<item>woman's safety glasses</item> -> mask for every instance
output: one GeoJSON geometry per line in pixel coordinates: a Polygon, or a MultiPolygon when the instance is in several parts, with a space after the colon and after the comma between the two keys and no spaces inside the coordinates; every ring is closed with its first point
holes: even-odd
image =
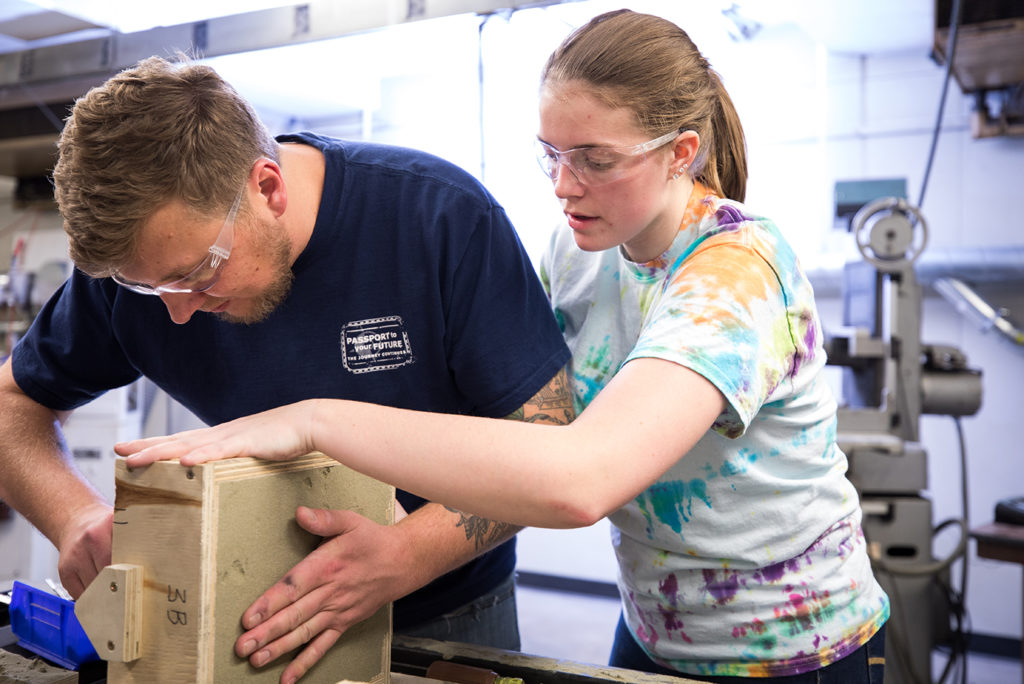
{"type": "Polygon", "coordinates": [[[568,150],[559,150],[540,140],[535,141],[536,155],[541,168],[553,181],[557,181],[560,167],[564,165],[570,170],[577,182],[591,188],[623,179],[643,166],[648,152],[663,146],[676,138],[681,131],[677,130],[641,144],[627,147],[613,147],[593,146],[573,148],[568,150]]]}

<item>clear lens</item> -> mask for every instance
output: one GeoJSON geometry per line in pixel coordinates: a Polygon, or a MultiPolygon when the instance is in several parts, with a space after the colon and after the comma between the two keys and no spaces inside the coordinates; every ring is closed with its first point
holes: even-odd
{"type": "Polygon", "coordinates": [[[215,243],[209,248],[207,256],[198,266],[185,276],[165,284],[154,286],[127,280],[115,272],[111,277],[118,284],[136,293],[151,295],[159,295],[163,293],[201,293],[213,287],[218,280],[223,266],[229,258],[231,252],[235,222],[244,193],[244,185],[230,209],[215,243]]]}
{"type": "Polygon", "coordinates": [[[112,280],[119,285],[134,292],[142,294],[158,294],[152,286],[124,279],[116,272],[111,275],[112,280]]]}
{"type": "Polygon", "coordinates": [[[557,177],[557,171],[559,163],[559,153],[549,146],[535,139],[534,144],[535,154],[538,162],[543,172],[553,180],[557,177]]]}
{"type": "Polygon", "coordinates": [[[184,277],[170,283],[159,286],[155,289],[161,292],[176,293],[203,292],[214,285],[219,275],[218,264],[223,260],[218,256],[210,253],[205,260],[193,271],[184,277]]]}
{"type": "Polygon", "coordinates": [[[136,293],[152,295],[158,295],[162,293],[191,293],[202,292],[214,286],[219,278],[219,265],[225,260],[217,255],[209,254],[199,266],[190,273],[182,278],[162,285],[154,286],[127,280],[115,273],[111,277],[118,284],[136,293]]]}
{"type": "Polygon", "coordinates": [[[648,152],[662,146],[676,138],[680,131],[674,131],[649,141],[632,147],[583,147],[560,151],[538,140],[535,141],[536,155],[541,168],[553,181],[557,180],[560,166],[565,165],[579,183],[593,187],[620,180],[643,166],[648,152]]]}

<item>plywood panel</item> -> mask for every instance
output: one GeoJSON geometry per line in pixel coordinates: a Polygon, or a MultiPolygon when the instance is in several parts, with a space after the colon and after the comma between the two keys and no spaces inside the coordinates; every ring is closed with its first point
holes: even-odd
{"type": "MultiPolygon", "coordinates": [[[[141,658],[130,663],[110,662],[107,682],[277,682],[290,656],[259,670],[234,655],[234,643],[241,634],[240,615],[257,597],[318,545],[321,539],[302,530],[293,518],[297,505],[353,510],[383,525],[393,521],[394,488],[357,473],[318,453],[284,463],[235,458],[186,469],[172,461],[130,471],[121,459],[117,464],[113,563],[138,565],[144,568],[141,658]]],[[[346,633],[325,658],[306,675],[302,682],[330,684],[339,680],[386,681],[390,667],[391,610],[389,606],[346,633]]]]}

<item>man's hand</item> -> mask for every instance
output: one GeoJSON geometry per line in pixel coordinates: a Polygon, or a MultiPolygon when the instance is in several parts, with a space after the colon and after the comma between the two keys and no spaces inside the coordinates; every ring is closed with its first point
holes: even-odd
{"type": "Polygon", "coordinates": [[[70,413],[50,409],[29,398],[13,379],[12,362],[9,358],[0,368],[0,496],[52,542],[60,553],[58,571],[64,587],[76,598],[111,559],[112,509],[95,488],[83,479],[66,447],[60,426],[70,413]]]}
{"type": "Polygon", "coordinates": [[[298,507],[295,518],[302,528],[325,539],[321,545],[298,564],[248,608],[242,616],[242,627],[247,630],[236,642],[235,650],[240,657],[248,658],[253,666],[260,667],[301,646],[306,645],[283,672],[280,681],[289,684],[304,675],[350,627],[372,615],[383,606],[416,588],[408,586],[410,578],[401,572],[402,564],[396,562],[405,543],[401,526],[382,526],[352,512],[298,507]]]}
{"type": "Polygon", "coordinates": [[[59,574],[62,584],[76,600],[84,590],[104,567],[110,564],[111,556],[113,509],[107,505],[96,504],[76,515],[71,523],[64,531],[58,545],[59,555],[59,574]]]}

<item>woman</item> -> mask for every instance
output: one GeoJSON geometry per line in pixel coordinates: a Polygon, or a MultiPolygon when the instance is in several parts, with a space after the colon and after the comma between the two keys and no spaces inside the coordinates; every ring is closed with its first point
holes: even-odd
{"type": "Polygon", "coordinates": [[[120,445],[131,466],[179,456],[183,464],[243,455],[282,459],[318,449],[359,470],[417,494],[470,512],[523,525],[572,528],[611,518],[623,607],[611,665],[720,681],[748,678],[769,682],[880,682],[888,599],[872,575],[861,529],[857,494],[845,475],[847,460],[836,444],[836,405],[823,376],[822,334],[810,286],[779,229],[742,205],[747,170],[742,127],[719,78],[683,31],[669,21],[624,10],[599,16],[572,34],[551,56],[542,75],[538,156],[564,209],[569,228],[556,232],[540,270],[573,355],[572,373],[578,416],[569,426],[546,426],[411,412],[343,401],[307,401],[207,430],[120,445]]]}

